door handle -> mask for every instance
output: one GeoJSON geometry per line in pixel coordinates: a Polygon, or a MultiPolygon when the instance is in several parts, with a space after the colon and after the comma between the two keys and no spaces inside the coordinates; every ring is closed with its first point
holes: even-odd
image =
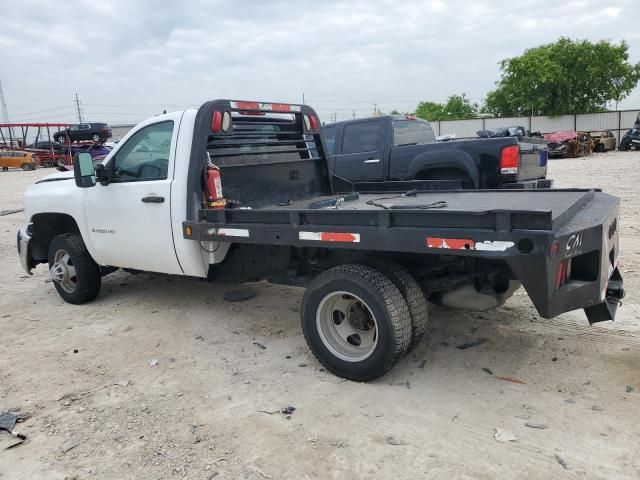
{"type": "Polygon", "coordinates": [[[165,199],[161,196],[151,195],[149,195],[142,198],[141,201],[145,203],[163,203],[165,199]]]}
{"type": "Polygon", "coordinates": [[[363,163],[367,164],[380,163],[380,159],[371,158],[364,161],[363,163]]]}

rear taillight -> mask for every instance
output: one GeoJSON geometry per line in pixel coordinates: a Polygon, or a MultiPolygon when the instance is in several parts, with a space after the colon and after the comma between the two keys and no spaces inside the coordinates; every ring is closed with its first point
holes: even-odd
{"type": "Polygon", "coordinates": [[[311,114],[309,115],[304,115],[304,122],[305,128],[309,131],[313,132],[317,132],[319,128],[319,121],[318,119],[315,115],[311,114]]]}
{"type": "Polygon", "coordinates": [[[212,119],[211,128],[212,132],[215,133],[219,133],[222,127],[222,116],[223,118],[222,112],[218,111],[214,111],[212,119]]]}
{"type": "Polygon", "coordinates": [[[500,159],[500,174],[517,174],[519,166],[519,160],[520,154],[518,145],[511,145],[503,148],[500,159]]]}
{"type": "Polygon", "coordinates": [[[571,263],[571,259],[566,259],[561,261],[558,267],[556,274],[556,290],[560,289],[567,281],[570,275],[571,263]]]}

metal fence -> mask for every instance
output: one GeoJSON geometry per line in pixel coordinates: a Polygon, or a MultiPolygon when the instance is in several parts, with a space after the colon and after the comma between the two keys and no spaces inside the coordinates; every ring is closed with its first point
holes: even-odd
{"type": "Polygon", "coordinates": [[[523,126],[532,132],[550,133],[562,130],[569,130],[599,132],[605,130],[613,132],[619,142],[620,138],[628,129],[633,127],[640,110],[624,110],[590,114],[580,114],[564,115],[555,117],[543,116],[483,118],[466,120],[446,121],[436,121],[431,123],[437,135],[455,134],[457,138],[465,138],[476,137],[476,131],[511,126],[523,126]]]}

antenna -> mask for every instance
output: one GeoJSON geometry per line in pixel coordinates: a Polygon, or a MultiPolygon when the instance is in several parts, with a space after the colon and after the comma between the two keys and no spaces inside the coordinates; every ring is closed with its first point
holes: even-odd
{"type": "Polygon", "coordinates": [[[83,123],[82,114],[82,112],[80,106],[81,103],[78,97],[78,93],[76,91],[75,96],[75,100],[78,118],[78,123],[83,123]]]}
{"type": "Polygon", "coordinates": [[[0,106],[2,111],[2,115],[3,123],[9,123],[9,117],[7,108],[3,91],[2,87],[2,83],[0,79],[0,106]]]}

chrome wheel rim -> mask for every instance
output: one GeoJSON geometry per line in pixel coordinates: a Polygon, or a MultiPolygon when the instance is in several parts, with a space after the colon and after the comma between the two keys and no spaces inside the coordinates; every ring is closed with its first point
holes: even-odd
{"type": "Polygon", "coordinates": [[[73,293],[76,288],[76,271],[71,258],[67,252],[63,250],[57,250],[54,255],[54,262],[50,269],[50,273],[52,280],[58,284],[66,293],[73,293]]]}
{"type": "Polygon", "coordinates": [[[320,303],[316,315],[316,327],[321,340],[326,348],[336,357],[348,362],[359,362],[368,358],[375,351],[378,341],[378,330],[377,321],[370,308],[361,298],[348,291],[336,291],[325,296],[320,303]]]}

